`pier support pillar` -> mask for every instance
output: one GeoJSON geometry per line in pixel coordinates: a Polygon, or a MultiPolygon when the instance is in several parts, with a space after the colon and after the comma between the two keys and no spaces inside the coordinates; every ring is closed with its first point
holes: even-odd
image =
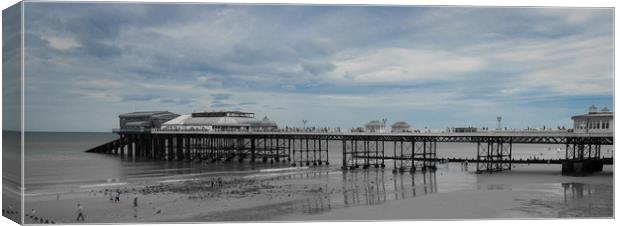
{"type": "Polygon", "coordinates": [[[479,141],[477,144],[477,156],[476,173],[488,172],[490,173],[507,170],[511,170],[512,139],[510,138],[505,139],[501,138],[486,138],[486,141],[479,141]]]}
{"type": "Polygon", "coordinates": [[[255,162],[256,154],[256,145],[255,140],[256,139],[252,138],[250,140],[250,159],[252,160],[249,160],[253,163],[255,162]]]}
{"type": "Polygon", "coordinates": [[[562,175],[571,176],[586,176],[596,172],[602,171],[603,167],[603,161],[600,156],[600,143],[588,137],[581,138],[568,138],[566,145],[566,155],[565,159],[562,163],[562,175]]]}

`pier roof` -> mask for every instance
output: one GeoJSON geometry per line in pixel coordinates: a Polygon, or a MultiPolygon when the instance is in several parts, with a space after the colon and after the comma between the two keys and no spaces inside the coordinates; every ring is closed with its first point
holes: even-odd
{"type": "Polygon", "coordinates": [[[183,115],[164,123],[164,126],[182,125],[183,126],[231,126],[235,127],[240,126],[263,127],[277,127],[276,123],[265,116],[262,120],[257,119],[252,117],[239,117],[231,116],[209,117],[196,117],[193,115],[183,115]]]}
{"type": "Polygon", "coordinates": [[[606,117],[612,117],[614,116],[613,112],[591,112],[591,113],[579,115],[572,116],[571,119],[587,118],[591,118],[593,117],[597,118],[606,117]]]}
{"type": "Polygon", "coordinates": [[[165,114],[174,114],[174,113],[167,111],[141,111],[139,112],[133,112],[121,114],[120,113],[119,117],[143,117],[156,115],[165,114]]]}
{"type": "Polygon", "coordinates": [[[365,125],[368,126],[382,126],[383,124],[378,120],[373,120],[369,122],[365,125]]]}
{"type": "Polygon", "coordinates": [[[391,126],[393,127],[402,128],[409,128],[410,126],[407,122],[401,121],[399,121],[395,123],[391,126]]]}

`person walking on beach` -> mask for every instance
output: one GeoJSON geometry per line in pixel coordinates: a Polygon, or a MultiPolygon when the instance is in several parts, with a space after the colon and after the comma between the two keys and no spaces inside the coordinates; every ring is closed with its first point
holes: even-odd
{"type": "Polygon", "coordinates": [[[82,205],[81,204],[77,204],[77,217],[76,221],[80,221],[80,219],[83,221],[85,221],[84,212],[83,214],[84,210],[84,209],[82,205]]]}
{"type": "Polygon", "coordinates": [[[116,191],[116,195],[114,199],[114,202],[120,202],[120,196],[121,192],[120,189],[117,188],[116,191]]]}
{"type": "Polygon", "coordinates": [[[134,208],[135,207],[139,206],[138,205],[138,197],[135,197],[133,201],[134,208]]]}

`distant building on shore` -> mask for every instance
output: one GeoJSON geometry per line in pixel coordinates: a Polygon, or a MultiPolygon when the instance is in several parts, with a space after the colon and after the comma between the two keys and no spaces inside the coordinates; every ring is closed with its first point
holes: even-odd
{"type": "Polygon", "coordinates": [[[391,132],[394,133],[402,133],[411,132],[411,127],[407,122],[401,121],[399,121],[395,123],[391,126],[391,132]]]}
{"type": "Polygon", "coordinates": [[[598,133],[613,132],[613,112],[609,111],[608,107],[605,107],[599,111],[596,106],[593,105],[589,107],[587,114],[577,115],[572,117],[574,124],[573,128],[574,133],[598,133]]]}
{"type": "Polygon", "coordinates": [[[254,113],[237,111],[213,111],[209,112],[201,112],[193,113],[190,115],[181,115],[163,124],[161,128],[163,130],[189,130],[212,131],[272,131],[278,128],[276,123],[265,116],[262,120],[256,119],[254,113]]]}
{"type": "Polygon", "coordinates": [[[155,128],[159,128],[162,124],[179,116],[180,115],[167,111],[144,111],[140,112],[135,112],[127,113],[119,115],[120,130],[121,129],[129,130],[128,129],[138,130],[155,128]]]}

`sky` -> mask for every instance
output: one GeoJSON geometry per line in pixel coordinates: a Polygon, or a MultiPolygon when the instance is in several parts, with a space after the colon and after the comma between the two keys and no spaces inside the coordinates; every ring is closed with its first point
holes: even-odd
{"type": "Polygon", "coordinates": [[[27,131],[109,131],[118,126],[118,114],[135,111],[166,110],[181,114],[209,110],[238,110],[254,112],[260,117],[267,116],[282,126],[303,126],[302,120],[308,120],[307,126],[348,128],[361,126],[369,121],[387,118],[389,124],[404,120],[417,129],[469,126],[496,128],[496,116],[503,116],[502,125],[511,128],[572,126],[570,116],[585,113],[590,105],[613,107],[613,8],[558,8],[428,7],[189,4],[95,3],[25,3],[25,126],[27,131]]]}

